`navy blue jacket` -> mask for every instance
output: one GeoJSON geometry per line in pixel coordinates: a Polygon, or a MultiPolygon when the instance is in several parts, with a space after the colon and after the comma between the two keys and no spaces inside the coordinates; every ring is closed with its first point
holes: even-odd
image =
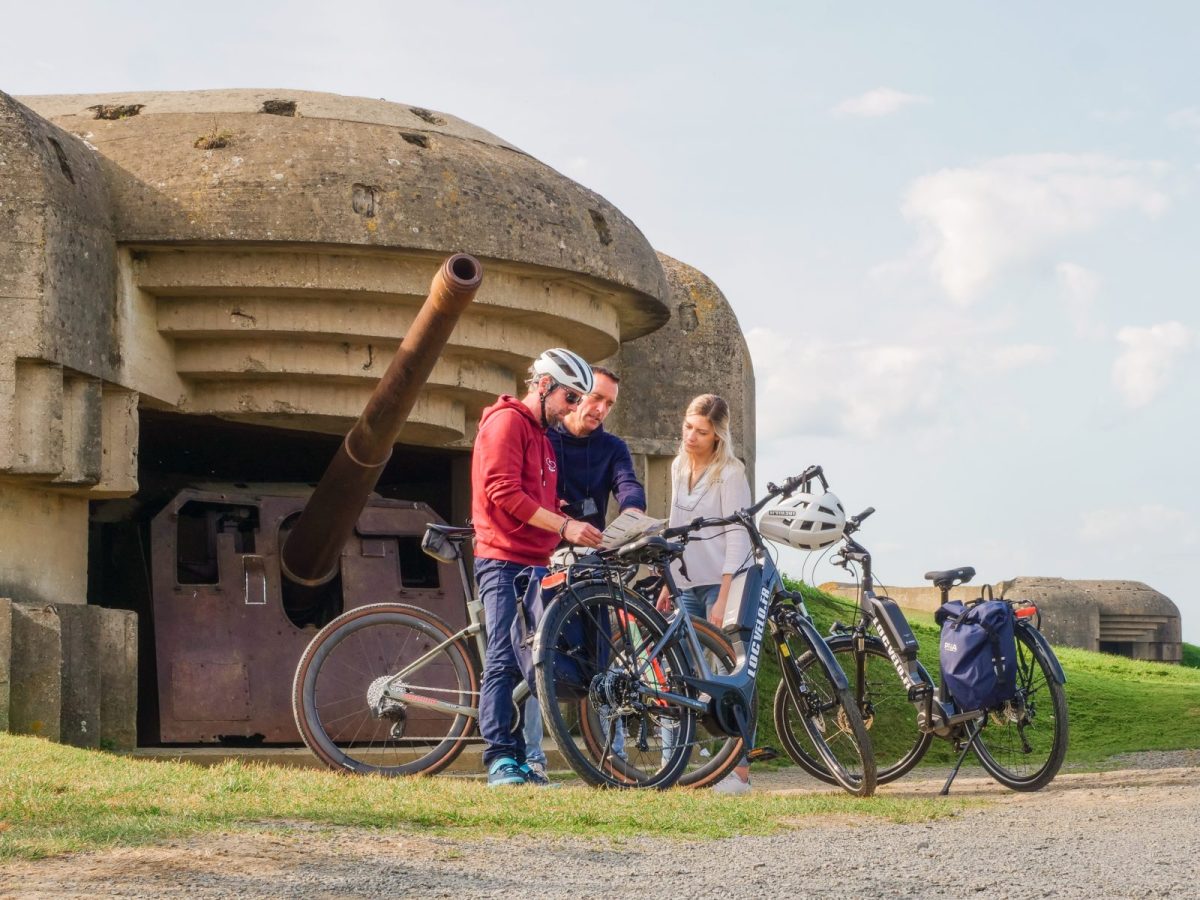
{"type": "Polygon", "coordinates": [[[634,508],[641,510],[646,508],[645,490],[635,475],[631,455],[625,442],[600,427],[586,437],[578,437],[558,428],[549,428],[547,435],[554,449],[558,465],[558,497],[573,503],[589,496],[596,502],[598,514],[583,519],[601,530],[605,528],[605,513],[610,495],[615,496],[619,509],[634,508]]]}

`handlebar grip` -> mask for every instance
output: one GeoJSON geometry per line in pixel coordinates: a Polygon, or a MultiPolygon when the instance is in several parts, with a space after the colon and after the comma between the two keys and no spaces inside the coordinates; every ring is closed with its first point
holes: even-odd
{"type": "Polygon", "coordinates": [[[874,507],[869,507],[864,510],[854,517],[854,520],[861,524],[862,522],[876,511],[874,507]]]}

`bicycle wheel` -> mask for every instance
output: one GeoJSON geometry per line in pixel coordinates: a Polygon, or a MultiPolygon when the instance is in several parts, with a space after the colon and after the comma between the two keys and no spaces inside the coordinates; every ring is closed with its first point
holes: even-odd
{"type": "MultiPolygon", "coordinates": [[[[697,718],[692,752],[685,770],[676,783],[678,786],[700,788],[711,786],[730,773],[744,754],[743,742],[740,737],[731,737],[705,723],[705,718],[697,718]]],[[[736,665],[734,650],[721,631],[707,621],[693,617],[692,623],[712,674],[726,675],[732,672],[736,665]]],[[[587,746],[595,759],[602,760],[607,718],[585,698],[581,701],[580,723],[587,746]]],[[[616,776],[625,778],[623,758],[610,756],[610,766],[616,776]]],[[[630,723],[622,722],[620,726],[628,733],[630,723]]]]}
{"type": "Polygon", "coordinates": [[[805,632],[799,626],[785,621],[775,636],[782,676],[775,698],[774,715],[776,729],[787,753],[796,763],[816,775],[819,770],[827,773],[824,780],[834,782],[853,795],[870,796],[876,787],[876,768],[869,734],[851,690],[838,688],[833,674],[812,650],[805,632]],[[812,656],[817,664],[799,665],[805,654],[812,656]]]}
{"type": "MultiPolygon", "coordinates": [[[[827,642],[851,683],[851,689],[870,737],[876,768],[876,784],[885,784],[904,776],[923,758],[934,736],[918,728],[918,710],[908,699],[907,690],[899,678],[881,642],[869,637],[865,643],[864,678],[861,687],[857,684],[857,668],[853,637],[847,635],[832,638],[827,642]]],[[[829,784],[837,783],[819,759],[799,745],[790,756],[811,775],[829,784]]],[[[782,717],[790,724],[779,733],[791,735],[790,721],[797,715],[784,690],[782,697],[778,691],[775,702],[776,723],[782,717]]],[[[797,662],[801,670],[807,670],[816,663],[816,657],[809,652],[797,662]]],[[[920,670],[928,681],[928,675],[919,663],[920,670]]]]}
{"type": "Polygon", "coordinates": [[[976,754],[985,770],[1000,783],[1016,791],[1036,791],[1048,784],[1060,770],[1068,747],[1068,717],[1064,687],[1053,676],[1054,667],[1043,650],[1022,627],[1016,630],[1017,666],[1017,696],[997,710],[989,711],[974,743],[976,754]]]}
{"type": "Polygon", "coordinates": [[[692,710],[651,696],[664,689],[687,696],[695,695],[680,679],[689,672],[678,642],[673,641],[657,652],[652,652],[666,630],[666,622],[654,608],[631,591],[615,593],[608,583],[578,585],[554,601],[540,626],[536,646],[536,681],[543,718],[568,765],[588,784],[605,787],[669,787],[679,778],[689,758],[696,719],[692,710]],[[572,728],[562,708],[584,697],[596,713],[591,740],[586,727],[572,728]]]}
{"type": "Polygon", "coordinates": [[[337,617],[320,630],[303,653],[293,681],[293,713],[303,741],[321,761],[333,769],[390,776],[436,773],[450,764],[462,750],[474,726],[478,696],[477,671],[464,641],[456,641],[449,627],[431,613],[405,605],[387,603],[356,608],[337,617]]]}

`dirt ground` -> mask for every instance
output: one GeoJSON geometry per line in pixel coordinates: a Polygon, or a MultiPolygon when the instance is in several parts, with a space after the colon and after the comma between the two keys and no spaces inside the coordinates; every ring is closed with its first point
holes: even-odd
{"type": "MultiPolygon", "coordinates": [[[[740,837],[703,842],[656,839],[473,839],[272,822],[261,829],[203,836],[142,847],[13,864],[0,868],[0,897],[456,897],[661,897],[865,896],[1109,897],[1197,896],[1200,836],[1200,753],[1158,757],[1151,768],[1060,775],[1047,789],[1035,794],[1010,793],[982,775],[969,774],[955,782],[954,795],[981,798],[986,804],[934,822],[899,825],[869,819],[798,819],[789,830],[766,837],[740,837]]],[[[789,769],[757,775],[754,790],[789,793],[823,789],[789,769]]],[[[879,789],[886,795],[934,796],[941,779],[909,779],[879,789]]],[[[754,792],[739,802],[754,803],[754,792]]]]}

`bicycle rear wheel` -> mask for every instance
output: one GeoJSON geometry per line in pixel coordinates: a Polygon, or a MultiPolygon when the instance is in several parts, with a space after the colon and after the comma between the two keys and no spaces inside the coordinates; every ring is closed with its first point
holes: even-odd
{"type": "Polygon", "coordinates": [[[678,779],[689,759],[696,717],[691,709],[652,697],[663,689],[689,697],[695,693],[680,680],[688,671],[684,655],[675,641],[654,652],[667,627],[664,618],[650,605],[631,591],[615,593],[607,582],[577,585],[557,598],[546,613],[536,638],[536,681],[543,718],[567,764],[588,784],[604,787],[670,787],[678,779]],[[585,697],[593,719],[591,725],[573,729],[562,709],[585,697]]]}
{"type": "Polygon", "coordinates": [[[775,636],[782,676],[775,698],[774,711],[776,730],[787,753],[796,763],[816,775],[820,770],[849,793],[858,796],[871,796],[876,788],[876,767],[870,738],[851,689],[839,687],[834,674],[812,649],[808,634],[799,624],[785,620],[775,636]],[[806,654],[815,658],[816,665],[800,666],[806,654]]]}
{"type": "MultiPolygon", "coordinates": [[[[708,725],[701,716],[696,723],[692,752],[685,770],[676,783],[680,787],[704,788],[716,784],[734,769],[745,753],[742,738],[730,736],[708,725]]],[[[692,623],[712,674],[729,675],[736,666],[736,657],[732,646],[719,629],[705,620],[692,617],[692,623]]],[[[580,722],[589,750],[595,759],[602,760],[607,717],[585,698],[581,701],[580,722]]],[[[609,763],[615,775],[624,778],[625,761],[620,756],[609,756],[609,763]]],[[[630,723],[623,722],[618,726],[628,732],[630,723]]]]}
{"type": "Polygon", "coordinates": [[[350,610],[330,622],[316,634],[300,659],[293,683],[293,713],[303,741],[321,761],[332,769],[389,776],[432,774],[445,768],[461,753],[474,726],[478,694],[477,671],[464,641],[456,641],[449,627],[431,613],[401,604],[376,604],[350,610]]]}
{"type": "Polygon", "coordinates": [[[974,741],[975,751],[984,769],[1003,785],[1017,791],[1036,791],[1048,784],[1058,772],[1064,760],[1068,745],[1068,720],[1065,690],[1053,675],[1054,668],[1044,651],[1022,627],[1016,629],[1017,669],[1017,696],[997,710],[989,711],[982,727],[974,741]]]}
{"type": "MultiPolygon", "coordinates": [[[[875,637],[866,639],[862,684],[858,683],[857,657],[852,636],[842,635],[826,641],[851,683],[851,689],[870,737],[877,773],[877,784],[885,784],[904,776],[923,758],[932,740],[932,733],[921,731],[918,725],[918,714],[882,645],[875,637]]],[[[829,784],[838,784],[819,759],[800,745],[790,756],[811,775],[829,784]]],[[[792,734],[791,720],[796,716],[794,706],[789,706],[786,692],[777,692],[775,711],[776,722],[782,717],[790,726],[780,734],[792,734]]],[[[797,662],[801,670],[807,671],[817,663],[816,657],[809,652],[797,662]]]]}

